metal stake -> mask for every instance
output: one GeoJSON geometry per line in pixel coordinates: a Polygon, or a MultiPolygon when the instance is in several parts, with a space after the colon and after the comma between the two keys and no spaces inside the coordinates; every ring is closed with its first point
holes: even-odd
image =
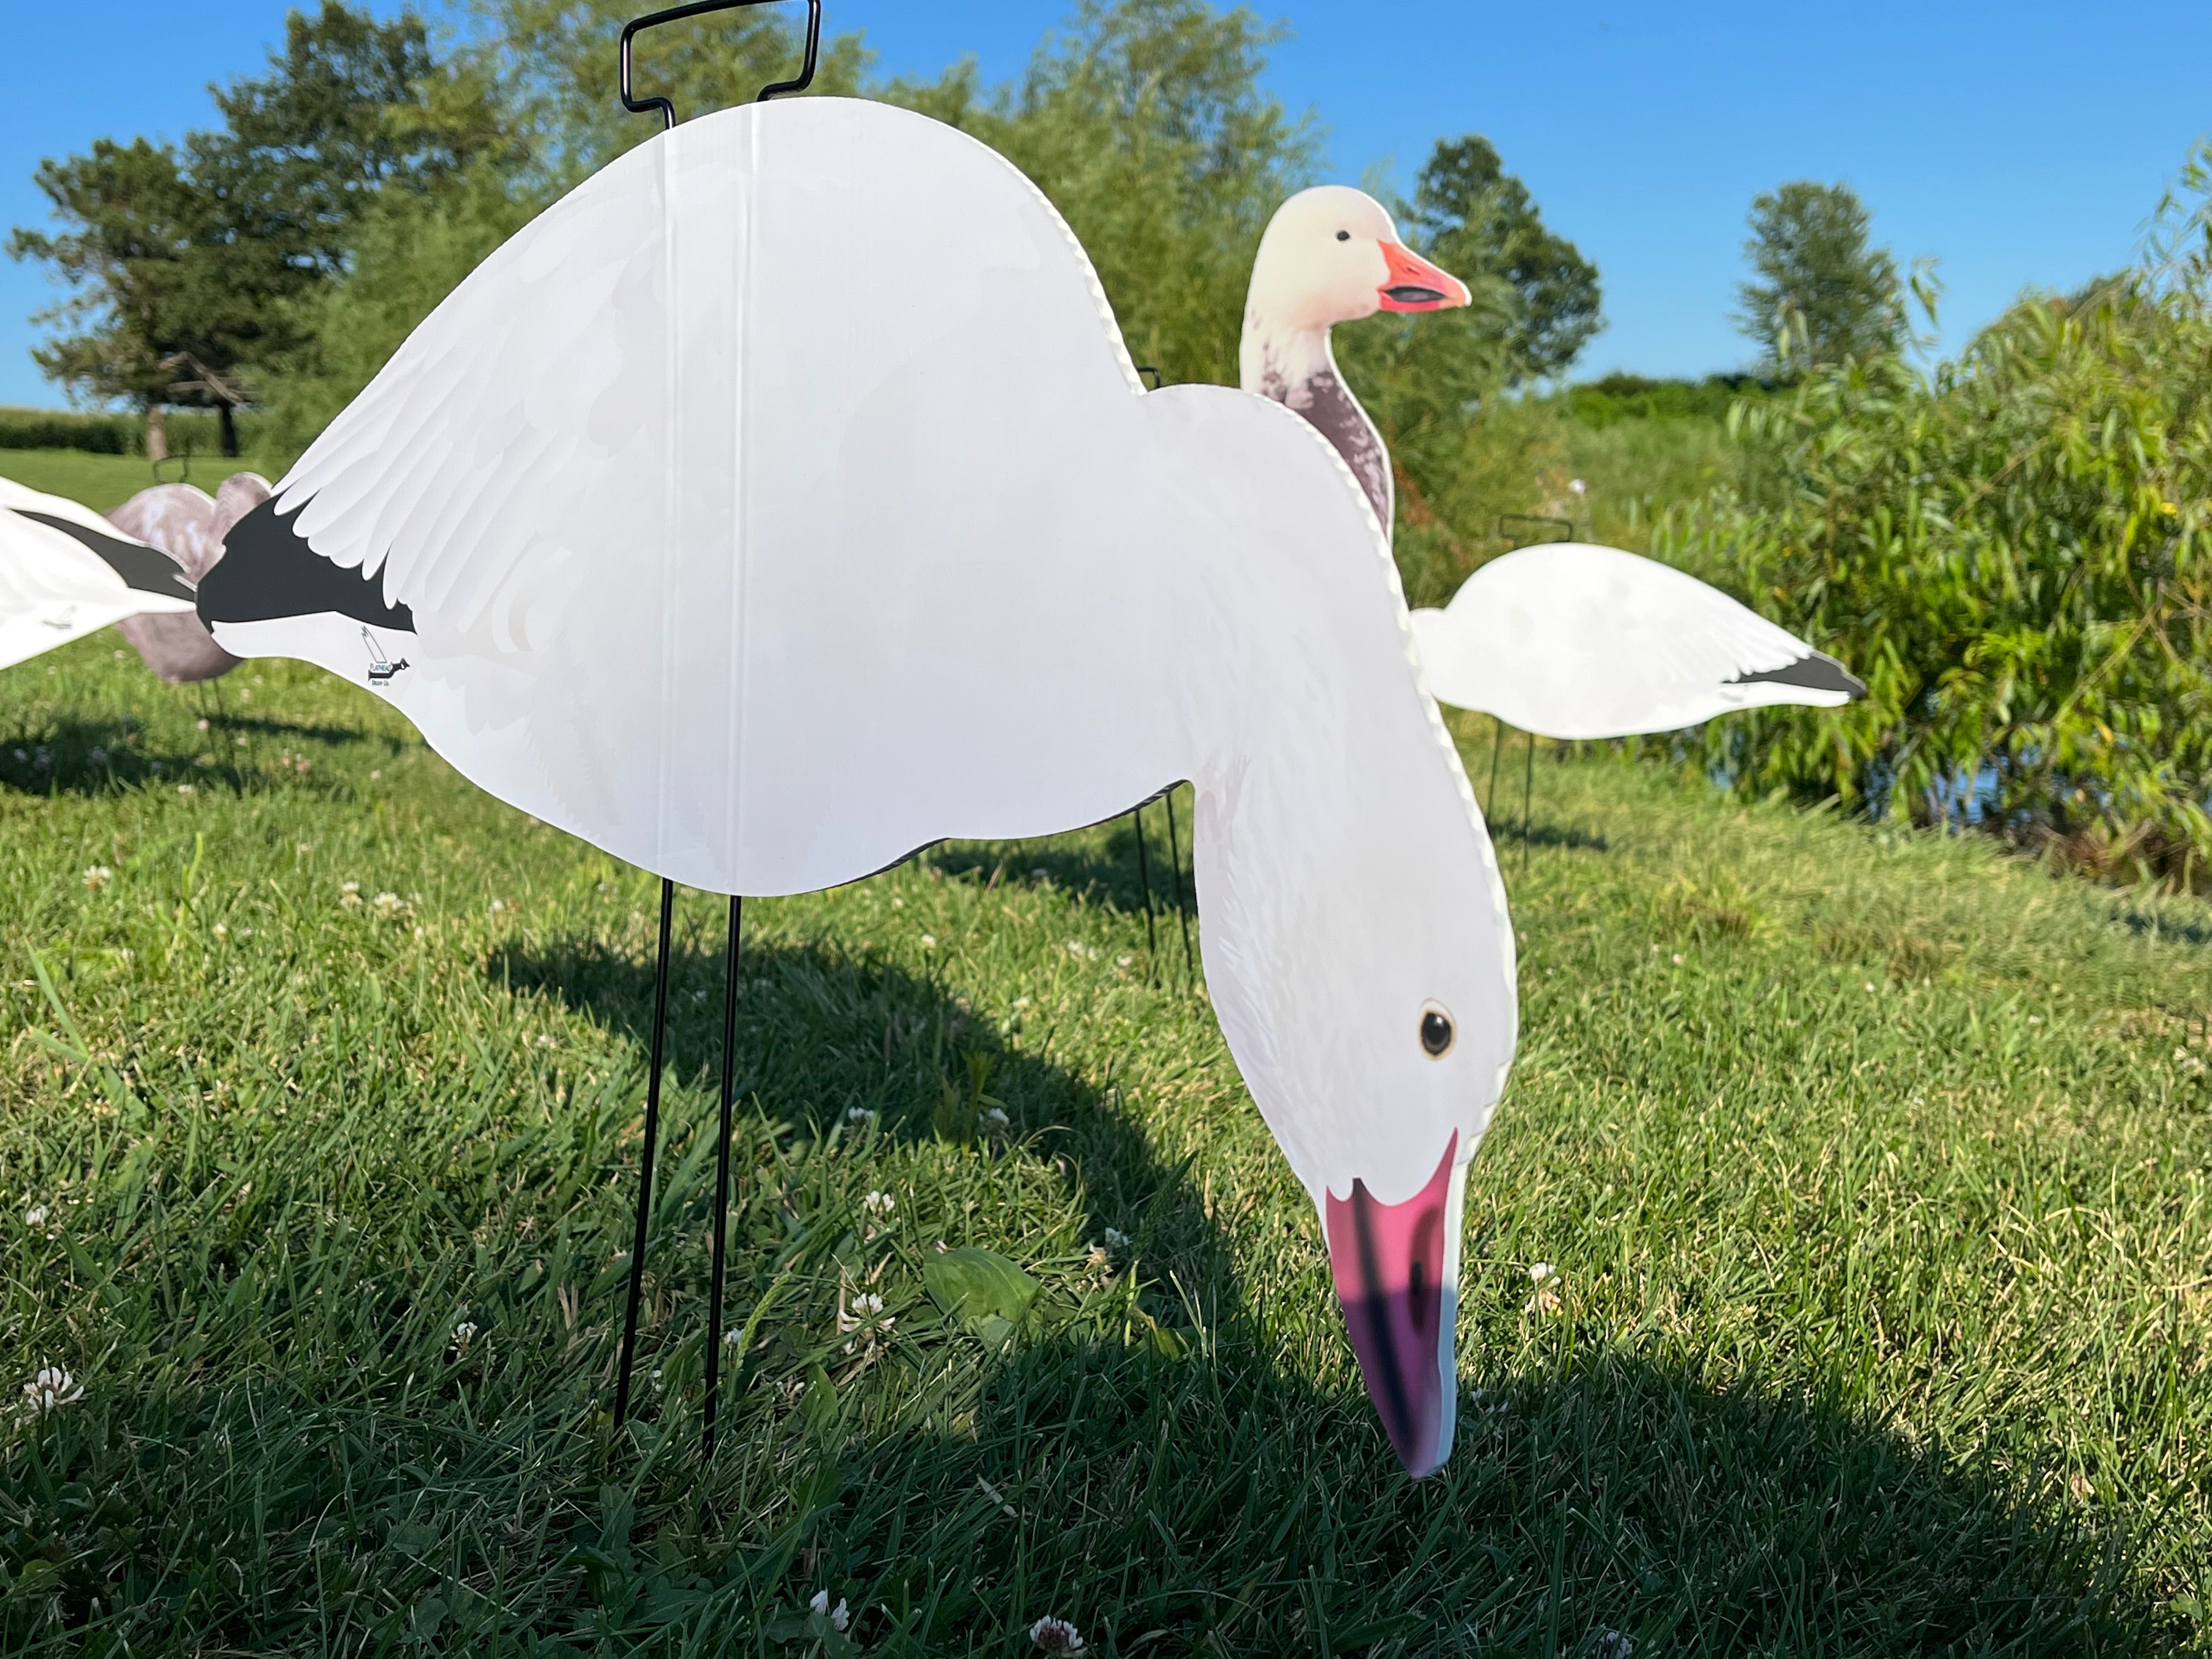
{"type": "Polygon", "coordinates": [[[1504,722],[1493,715],[1493,753],[1488,790],[1484,801],[1484,811],[1486,818],[1494,819],[1496,815],[1495,798],[1504,727],[1504,722]]]}
{"type": "Polygon", "coordinates": [[[730,897],[723,1058],[721,1073],[713,1228],[710,1247],[710,1283],[702,1449],[703,1457],[710,1460],[714,1450],[719,1398],[734,1080],[736,1067],[736,1036],[739,985],[742,897],[730,897]]]}
{"type": "Polygon", "coordinates": [[[1150,893],[1148,868],[1140,805],[1130,814],[1135,835],[1137,860],[1147,928],[1148,954],[1148,981],[1152,975],[1157,954],[1157,945],[1153,908],[1150,893]]]}
{"type": "MultiPolygon", "coordinates": [[[[639,1198],[614,1419],[617,1428],[625,1421],[629,1396],[647,1229],[662,1063],[674,884],[664,877],[649,1085],[639,1198]]],[[[703,1450],[712,1455],[717,1401],[734,1054],[735,1009],[741,899],[732,896],[717,1182],[713,1225],[709,1349],[707,1362],[708,1391],[704,1411],[703,1450]]],[[[618,91],[624,108],[633,112],[659,112],[665,132],[678,124],[673,103],[665,97],[635,98],[632,82],[632,47],[635,35],[659,24],[763,3],[768,0],[698,0],[638,17],[625,27],[619,39],[618,91]]],[[[811,83],[818,61],[822,0],[809,0],[804,64],[797,78],[762,88],[757,102],[781,93],[803,91],[811,83]]]]}
{"type": "Polygon", "coordinates": [[[1172,788],[1166,794],[1166,807],[1170,836],[1171,862],[1175,875],[1178,916],[1186,957],[1187,984],[1194,982],[1194,966],[1190,938],[1188,912],[1176,824],[1173,805],[1174,792],[1172,788]]]}
{"type": "Polygon", "coordinates": [[[1533,764],[1535,734],[1531,731],[1528,735],[1524,788],[1523,841],[1522,868],[1525,874],[1532,837],[1533,764]]]}
{"type": "Polygon", "coordinates": [[[665,877],[662,883],[649,1075],[638,1194],[623,1332],[619,1354],[614,1425],[618,1430],[626,1420],[630,1393],[647,1235],[663,1066],[667,987],[672,939],[674,884],[665,877]]]}

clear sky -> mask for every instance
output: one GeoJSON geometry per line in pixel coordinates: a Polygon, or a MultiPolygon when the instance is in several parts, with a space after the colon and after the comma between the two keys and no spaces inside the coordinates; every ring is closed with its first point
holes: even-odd
{"type": "MultiPolygon", "coordinates": [[[[2124,8],[1858,0],[1854,4],[1498,3],[1489,0],[1273,0],[1255,8],[1295,32],[1273,60],[1269,83],[1294,111],[1311,110],[1327,131],[1328,176],[1357,183],[1376,167],[1405,182],[1438,136],[1487,133],[1549,219],[1601,267],[1607,323],[1575,371],[1693,374],[1739,365],[1750,349],[1729,324],[1749,198],[1786,179],[1848,179],[1872,207],[1876,236],[1899,256],[1936,255],[1949,292],[1943,334],[1954,345],[2026,286],[2066,287],[2124,262],[2193,142],[2212,132],[2212,11],[2206,0],[2133,0],[2124,8]]],[[[258,70],[281,29],[285,0],[207,0],[185,9],[143,0],[71,5],[11,1],[0,58],[0,226],[43,222],[30,172],[42,155],[79,149],[98,135],[173,137],[212,118],[206,83],[258,70]]],[[[1058,0],[826,0],[829,27],[864,30],[884,71],[928,74],[971,52],[991,79],[1012,76],[1066,8],[1058,0]]],[[[27,356],[38,332],[27,319],[53,293],[36,270],[0,258],[0,403],[60,403],[27,356]]]]}

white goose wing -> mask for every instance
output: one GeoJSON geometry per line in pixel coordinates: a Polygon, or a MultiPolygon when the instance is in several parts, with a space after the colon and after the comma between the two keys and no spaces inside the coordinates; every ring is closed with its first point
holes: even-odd
{"type": "Polygon", "coordinates": [[[1415,611],[1412,620],[1431,689],[1443,702],[1492,714],[1516,727],[1559,740],[1607,738],[1678,729],[1745,708],[1785,703],[1838,707],[1864,690],[1838,663],[1712,586],[1664,564],[1616,549],[1569,542],[1526,548],[1493,560],[1470,576],[1444,610],[1415,611]]]}
{"type": "Polygon", "coordinates": [[[125,536],[81,504],[0,478],[0,666],[8,666],[141,611],[188,612],[193,609],[193,590],[184,582],[174,563],[156,550],[125,536]]]}
{"type": "Polygon", "coordinates": [[[849,878],[943,835],[1019,835],[1106,816],[1167,782],[1176,756],[1088,750],[1069,735],[1162,671],[1175,647],[1141,588],[1147,568],[1185,581],[1201,520],[1186,497],[1201,468],[1168,452],[1188,435],[1151,415],[1093,273],[1055,212],[1004,159],[950,127],[883,105],[817,98],[735,109],[683,125],[613,162],[511,239],[443,303],[228,541],[204,588],[202,613],[228,650],[307,657],[385,694],[460,769],[492,792],[637,863],[702,887],[771,894],[849,878]]]}

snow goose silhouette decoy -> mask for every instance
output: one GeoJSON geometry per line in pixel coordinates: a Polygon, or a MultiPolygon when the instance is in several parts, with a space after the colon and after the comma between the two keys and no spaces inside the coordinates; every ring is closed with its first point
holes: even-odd
{"type": "Polygon", "coordinates": [[[1528,547],[1497,557],[1472,574],[1444,609],[1413,611],[1412,623],[1431,690],[1442,702],[1486,713],[1525,731],[1560,741],[1611,738],[1675,730],[1745,708],[1784,704],[1838,707],[1863,694],[1865,687],[1839,663],[1713,586],[1663,563],[1611,547],[1570,542],[1528,547]]]}
{"type": "Polygon", "coordinates": [[[199,597],[217,642],[240,655],[295,655],[368,685],[375,638],[392,672],[375,688],[461,771],[510,803],[666,878],[725,894],[787,895],[854,880],[942,838],[1019,839],[1108,819],[1179,778],[1193,781],[1203,951],[1218,1018],[1256,1103],[1319,1211],[1360,1367],[1396,1453],[1416,1476],[1439,1466],[1453,1438],[1453,1333],[1464,1171],[1498,1097],[1516,1036],[1514,951],[1494,856],[1457,755],[1418,675],[1395,569],[1367,499],[1311,427],[1266,400],[1211,386],[1143,392],[1088,258],[1042,195],[1000,156],[956,130],[886,105],[824,98],[750,106],[694,120],[631,150],[542,214],[464,282],[229,538],[199,597]],[[879,276],[878,296],[855,307],[846,279],[879,276]]]}
{"type": "Polygon", "coordinates": [[[118,529],[82,504],[0,478],[0,667],[11,665],[137,613],[189,614],[195,609],[195,591],[170,556],[118,529]]]}
{"type": "MultiPolygon", "coordinates": [[[[231,526],[272,493],[266,479],[245,471],[224,480],[213,497],[187,483],[166,482],[141,491],[106,515],[122,532],[171,556],[189,581],[198,583],[222,555],[222,540],[231,526]]],[[[195,612],[143,612],[119,620],[117,627],[155,676],[173,684],[216,680],[238,665],[240,659],[217,645],[195,612]]]]}
{"type": "Polygon", "coordinates": [[[1404,246],[1387,210],[1370,196],[1347,186],[1322,185],[1298,191],[1280,206],[1265,229],[1251,276],[1240,346],[1240,383],[1245,390],[1284,404],[1309,420],[1340,453],[1361,485],[1387,537],[1393,526],[1395,489],[1389,455],[1380,434],[1338,370],[1331,344],[1332,325],[1366,319],[1380,310],[1426,313],[1468,304],[1468,286],[1404,246]]]}

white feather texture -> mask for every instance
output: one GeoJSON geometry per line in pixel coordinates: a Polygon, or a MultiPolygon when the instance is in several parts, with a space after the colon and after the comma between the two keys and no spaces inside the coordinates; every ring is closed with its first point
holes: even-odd
{"type": "Polygon", "coordinates": [[[1565,542],[1528,548],[1503,556],[1475,571],[1444,609],[1416,611],[1411,617],[1429,688],[1442,702],[1495,715],[1515,727],[1560,741],[1599,739],[1674,730],[1742,708],[1785,703],[1839,707],[1853,695],[1845,690],[1741,677],[1781,671],[1819,656],[1811,647],[1708,584],[1655,561],[1608,547],[1565,542]]]}
{"type": "Polygon", "coordinates": [[[1218,387],[1143,393],[1087,259],[1045,199],[998,155],[949,127],[878,104],[813,99],[736,109],[682,125],[609,166],[512,240],[448,298],[279,485],[278,502],[322,559],[373,574],[386,601],[412,610],[413,634],[325,614],[214,624],[234,652],[304,656],[361,682],[374,654],[397,666],[379,689],[461,770],[501,796],[644,867],[710,890],[787,894],[858,878],[936,839],[1034,836],[1106,818],[1180,778],[1196,786],[1195,860],[1208,975],[1223,1028],[1264,1115],[1315,1198],[1358,1180],[1393,1203],[1427,1182],[1451,1135],[1469,1158],[1500,1090],[1516,1033],[1512,940],[1492,850],[1449,737],[1419,682],[1389,550],[1347,469],[1304,421],[1266,400],[1218,387]],[[1419,1048],[1421,1009],[1448,1007],[1460,1038],[1441,1060],[1419,1048]]]}

